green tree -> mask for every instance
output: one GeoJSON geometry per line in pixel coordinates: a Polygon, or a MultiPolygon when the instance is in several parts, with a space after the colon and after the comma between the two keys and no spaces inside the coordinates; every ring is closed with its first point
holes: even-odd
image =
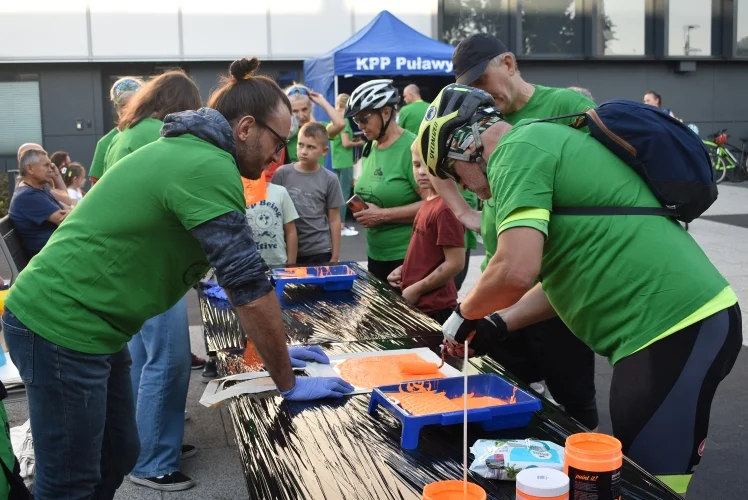
{"type": "Polygon", "coordinates": [[[523,48],[525,54],[558,54],[581,53],[582,49],[581,32],[581,16],[577,15],[576,8],[576,0],[521,0],[522,30],[523,48]]]}
{"type": "Polygon", "coordinates": [[[748,56],[748,37],[742,37],[737,43],[737,55],[742,56],[748,56]]]}
{"type": "MultiPolygon", "coordinates": [[[[582,16],[576,12],[581,0],[518,0],[522,19],[523,54],[566,54],[582,52],[582,16]]],[[[443,38],[445,42],[455,45],[468,36],[477,33],[489,33],[507,42],[506,25],[505,18],[508,14],[507,0],[445,0],[443,15],[443,38]]],[[[615,39],[615,26],[607,15],[602,14],[602,39],[605,46],[615,39]]]]}
{"type": "Polygon", "coordinates": [[[507,34],[503,28],[505,24],[501,21],[501,17],[506,15],[505,0],[445,0],[443,15],[443,38],[446,43],[456,45],[467,36],[477,33],[486,33],[491,34],[501,39],[505,39],[507,34]]]}

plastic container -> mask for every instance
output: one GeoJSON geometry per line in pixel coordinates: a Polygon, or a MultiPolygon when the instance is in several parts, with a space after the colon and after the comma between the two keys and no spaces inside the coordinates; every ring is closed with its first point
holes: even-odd
{"type": "Polygon", "coordinates": [[[516,478],[516,500],[569,500],[569,479],[567,475],[560,471],[547,468],[529,468],[521,471],[516,478]]]}
{"type": "Polygon", "coordinates": [[[621,500],[621,469],[623,461],[622,448],[621,442],[612,436],[596,433],[581,433],[568,436],[565,446],[565,465],[564,470],[570,480],[569,495],[570,500],[621,500]]]}
{"type": "Polygon", "coordinates": [[[333,265],[331,266],[322,266],[277,268],[271,270],[271,278],[275,285],[276,294],[279,298],[283,298],[283,290],[285,285],[289,283],[298,284],[310,284],[322,286],[325,291],[334,291],[347,290],[351,289],[355,280],[357,275],[353,269],[346,265],[333,265]]]}
{"type": "MultiPolygon", "coordinates": [[[[468,410],[468,422],[480,422],[484,430],[491,431],[503,429],[524,427],[530,423],[533,413],[543,407],[539,399],[519,389],[515,386],[496,374],[468,375],[468,392],[480,396],[490,396],[507,400],[514,394],[516,398],[516,403],[468,410]]],[[[377,409],[380,404],[402,423],[401,447],[405,449],[417,449],[421,427],[428,425],[453,425],[463,423],[463,410],[416,416],[412,415],[394,402],[389,397],[396,398],[401,391],[407,391],[407,386],[413,382],[404,383],[374,388],[372,392],[368,411],[372,415],[377,409]]],[[[444,392],[450,398],[462,397],[464,390],[464,377],[452,377],[454,378],[433,379],[427,381],[435,392],[444,392]]]]}
{"type": "Polygon", "coordinates": [[[422,500],[486,500],[487,495],[484,489],[479,485],[467,482],[467,496],[465,496],[465,483],[460,480],[447,480],[429,484],[424,487],[422,496],[422,500]]]}

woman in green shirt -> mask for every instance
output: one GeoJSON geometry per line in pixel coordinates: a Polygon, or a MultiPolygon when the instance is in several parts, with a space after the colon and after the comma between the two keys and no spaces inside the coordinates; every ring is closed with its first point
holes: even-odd
{"type": "MultiPolygon", "coordinates": [[[[110,91],[110,98],[114,106],[114,111],[117,123],[125,106],[134,94],[141,89],[144,84],[142,80],[134,77],[123,77],[116,81],[113,85],[110,91]]],[[[97,142],[96,148],[89,172],[89,177],[92,187],[103,174],[106,153],[113,138],[118,134],[119,130],[117,126],[115,126],[97,142]]]]}
{"type": "Polygon", "coordinates": [[[203,105],[197,86],[183,70],[170,70],[151,80],[135,95],[120,117],[119,128],[120,132],[113,137],[106,153],[101,176],[118,161],[138,149],[158,139],[165,115],[188,110],[197,110],[203,105]]]}
{"type": "MultiPolygon", "coordinates": [[[[186,296],[168,310],[147,320],[137,334],[127,343],[133,363],[130,372],[141,453],[129,477],[133,482],[158,490],[168,487],[169,491],[184,490],[194,485],[192,479],[180,473],[180,458],[196,451],[193,445],[183,445],[183,419],[189,382],[191,362],[186,296]]],[[[135,151],[160,139],[165,115],[201,108],[202,102],[197,86],[182,70],[174,70],[165,73],[149,81],[133,98],[121,117],[120,124],[121,132],[114,137],[107,151],[102,176],[104,183],[111,182],[106,174],[112,166],[135,151]]],[[[126,163],[121,168],[129,168],[126,163]]]]}
{"type": "Polygon", "coordinates": [[[366,228],[368,271],[386,284],[389,274],[403,263],[410,242],[414,217],[423,202],[412,169],[410,147],[415,139],[414,135],[398,126],[394,119],[394,107],[400,100],[399,93],[390,80],[373,80],[359,86],[351,95],[346,107],[345,118],[352,117],[368,141],[363,151],[362,172],[353,189],[369,206],[355,213],[356,220],[366,228]]]}
{"type": "MultiPolygon", "coordinates": [[[[304,124],[314,121],[312,114],[315,104],[320,106],[327,114],[330,118],[331,122],[322,122],[327,128],[329,138],[333,138],[339,134],[345,127],[345,121],[342,115],[327,101],[323,95],[299,84],[294,84],[286,89],[285,92],[291,102],[293,115],[298,125],[292,134],[287,144],[287,159],[289,163],[298,161],[297,151],[298,137],[298,132],[304,124]]],[[[324,155],[320,159],[320,164],[324,164],[324,155]]]]}

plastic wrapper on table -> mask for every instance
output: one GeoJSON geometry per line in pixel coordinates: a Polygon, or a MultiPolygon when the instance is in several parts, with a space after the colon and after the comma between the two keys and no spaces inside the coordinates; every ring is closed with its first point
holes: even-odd
{"type": "MultiPolygon", "coordinates": [[[[433,481],[462,478],[462,426],[432,426],[422,429],[418,449],[404,451],[400,446],[401,427],[399,422],[385,411],[371,417],[367,413],[369,394],[315,402],[301,403],[284,401],[280,396],[259,399],[244,395],[230,400],[229,407],[251,499],[420,500],[423,486],[433,481]]],[[[586,430],[554,405],[544,400],[543,409],[536,413],[527,428],[501,431],[485,431],[478,425],[469,425],[469,444],[479,439],[522,439],[531,437],[563,445],[568,435],[586,430]]],[[[636,500],[680,500],[678,496],[626,459],[622,472],[624,498],[636,500]]],[[[440,339],[433,337],[363,342],[346,342],[330,344],[324,347],[329,354],[428,347],[437,352],[440,339]]],[[[515,499],[515,483],[489,480],[470,473],[470,480],[481,485],[492,499],[515,499]]],[[[512,380],[495,362],[481,358],[470,362],[482,372],[497,373],[512,380]]],[[[449,363],[459,367],[459,360],[448,359],[449,363]]],[[[517,383],[522,389],[530,390],[525,384],[517,383]]]]}
{"type": "MultiPolygon", "coordinates": [[[[326,292],[315,286],[286,284],[282,306],[287,338],[290,344],[320,344],[328,342],[353,341],[433,335],[441,338],[442,334],[438,323],[416,310],[391,291],[390,287],[373,277],[355,263],[347,263],[359,275],[350,291],[326,292]]],[[[209,349],[214,350],[242,347],[245,342],[236,314],[228,303],[206,296],[200,291],[201,311],[209,349]]]]}

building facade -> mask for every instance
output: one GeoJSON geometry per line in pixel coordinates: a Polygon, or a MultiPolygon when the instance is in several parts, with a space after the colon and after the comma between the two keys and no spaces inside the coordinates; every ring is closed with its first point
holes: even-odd
{"type": "Polygon", "coordinates": [[[67,150],[72,158],[89,166],[97,140],[114,125],[107,90],[116,78],[126,75],[149,76],[171,67],[182,67],[196,80],[205,99],[230,61],[240,57],[257,56],[263,61],[260,70],[286,84],[303,79],[302,60],[321,54],[344,42],[385,8],[425,35],[454,44],[472,32],[490,32],[500,37],[517,56],[522,73],[529,82],[555,86],[581,86],[590,90],[598,102],[616,98],[640,100],[646,90],[654,90],[663,96],[663,105],[688,122],[697,124],[703,136],[726,127],[736,145],[748,134],[748,100],[743,98],[748,84],[748,0],[377,0],[253,0],[241,2],[230,0],[64,0],[0,0],[0,170],[17,169],[15,151],[22,142],[41,142],[48,151],[67,150]]]}

